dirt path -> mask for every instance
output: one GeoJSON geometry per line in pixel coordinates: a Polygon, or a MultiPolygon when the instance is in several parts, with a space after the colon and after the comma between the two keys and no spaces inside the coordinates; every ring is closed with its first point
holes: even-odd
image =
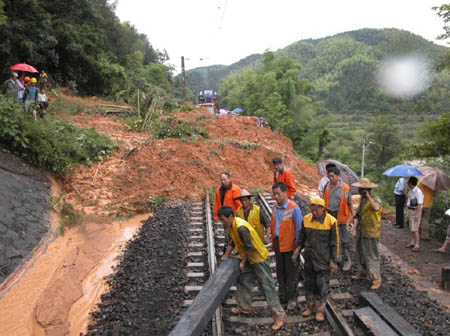
{"type": "Polygon", "coordinates": [[[397,229],[393,227],[394,221],[388,217],[382,221],[382,225],[380,242],[389,248],[393,253],[395,255],[401,258],[404,262],[408,264],[412,272],[417,273],[424,277],[431,282],[437,287],[440,281],[442,267],[450,264],[450,253],[442,254],[433,252],[433,250],[440,247],[442,243],[433,239],[429,241],[421,241],[421,252],[413,252],[412,249],[404,248],[410,241],[410,232],[409,227],[406,226],[402,229],[397,229]]]}

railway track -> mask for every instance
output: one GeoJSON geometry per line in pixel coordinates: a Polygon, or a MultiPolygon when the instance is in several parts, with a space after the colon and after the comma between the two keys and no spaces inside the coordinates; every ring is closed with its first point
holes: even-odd
{"type": "MultiPolygon", "coordinates": [[[[189,233],[189,246],[190,250],[187,256],[186,269],[185,273],[189,280],[189,284],[185,286],[186,299],[183,304],[188,309],[207,283],[209,278],[217,269],[226,241],[226,231],[221,223],[214,221],[212,214],[212,206],[207,195],[205,201],[193,204],[187,229],[189,233]]],[[[353,321],[353,316],[358,308],[352,295],[340,286],[338,278],[331,278],[330,283],[330,294],[326,307],[327,321],[320,323],[315,321],[314,316],[304,317],[300,315],[305,306],[305,298],[302,278],[299,282],[297,305],[295,311],[287,311],[288,316],[284,327],[276,334],[285,335],[306,333],[320,335],[347,335],[364,334],[364,331],[347,320],[353,321]]],[[[235,295],[236,287],[233,285],[219,302],[205,331],[199,332],[200,328],[194,332],[184,329],[180,332],[180,328],[175,328],[170,335],[212,335],[216,336],[241,334],[250,335],[274,334],[270,327],[273,321],[269,314],[265,300],[258,287],[254,287],[254,296],[252,305],[255,309],[251,317],[244,315],[231,315],[231,308],[236,305],[235,295]]],[[[258,194],[257,202],[261,207],[263,214],[269,218],[275,202],[269,193],[258,194]]],[[[276,280],[274,253],[268,245],[270,253],[269,255],[272,274],[276,280]]],[[[196,319],[191,316],[186,319],[196,319]]],[[[189,315],[187,311],[184,315],[189,315]]]]}

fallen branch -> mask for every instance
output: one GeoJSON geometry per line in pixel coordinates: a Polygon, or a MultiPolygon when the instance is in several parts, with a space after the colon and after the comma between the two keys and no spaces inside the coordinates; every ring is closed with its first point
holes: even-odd
{"type": "Polygon", "coordinates": [[[132,109],[134,108],[130,106],[126,106],[112,105],[104,104],[100,104],[100,106],[107,107],[115,108],[128,109],[132,109]]]}

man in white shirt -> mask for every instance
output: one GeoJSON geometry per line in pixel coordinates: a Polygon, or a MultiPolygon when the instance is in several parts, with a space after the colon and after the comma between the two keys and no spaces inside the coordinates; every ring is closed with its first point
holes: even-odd
{"type": "Polygon", "coordinates": [[[409,188],[407,204],[408,210],[408,217],[410,226],[411,234],[411,242],[405,248],[412,248],[413,252],[420,252],[420,242],[419,231],[423,204],[424,196],[421,190],[417,187],[418,179],[415,177],[410,177],[408,181],[408,186],[409,188]]]}

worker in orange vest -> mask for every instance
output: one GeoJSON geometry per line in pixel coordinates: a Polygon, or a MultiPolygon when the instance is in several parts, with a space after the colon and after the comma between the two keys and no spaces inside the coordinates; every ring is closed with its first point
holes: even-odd
{"type": "Polygon", "coordinates": [[[292,259],[293,252],[295,247],[295,241],[301,229],[303,218],[301,210],[297,204],[287,198],[287,187],[283,182],[278,182],[273,185],[272,190],[276,203],[272,213],[271,222],[272,249],[275,253],[277,278],[279,285],[279,296],[281,304],[287,304],[287,310],[294,310],[297,303],[298,268],[292,259]]]}
{"type": "Polygon", "coordinates": [[[330,182],[324,192],[325,205],[328,210],[328,213],[337,219],[339,229],[339,233],[342,249],[342,271],[346,272],[350,270],[352,265],[350,255],[350,244],[348,236],[347,225],[348,223],[353,221],[352,196],[351,198],[350,187],[341,180],[339,167],[331,167],[328,171],[328,177],[330,182]]]}
{"type": "Polygon", "coordinates": [[[242,205],[239,199],[241,192],[241,188],[238,186],[232,183],[230,173],[228,172],[222,172],[220,175],[221,186],[216,189],[214,203],[214,217],[216,221],[219,220],[218,213],[219,208],[223,206],[230,206],[233,210],[236,216],[237,211],[242,205]]]}
{"type": "Polygon", "coordinates": [[[287,187],[287,195],[288,199],[293,200],[294,200],[294,196],[296,191],[296,189],[292,175],[285,167],[282,163],[282,159],[278,157],[274,157],[272,161],[273,162],[274,170],[274,183],[280,182],[284,183],[287,187]]]}

